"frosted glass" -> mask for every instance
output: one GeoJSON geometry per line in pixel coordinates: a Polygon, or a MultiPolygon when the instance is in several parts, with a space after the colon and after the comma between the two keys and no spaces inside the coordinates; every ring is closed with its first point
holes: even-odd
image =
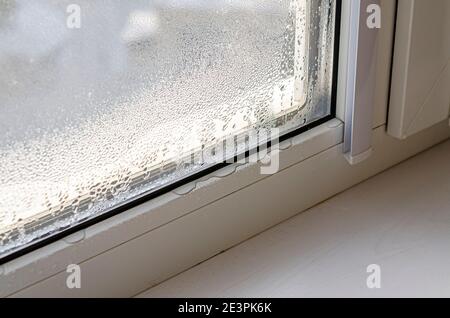
{"type": "Polygon", "coordinates": [[[69,6],[75,1],[30,0],[1,0],[0,8],[0,257],[36,241],[105,212],[143,194],[180,179],[206,167],[198,160],[186,164],[185,156],[243,130],[278,128],[283,133],[313,122],[330,114],[335,9],[333,0],[171,0],[127,1],[76,0],[80,15],[69,6]]]}

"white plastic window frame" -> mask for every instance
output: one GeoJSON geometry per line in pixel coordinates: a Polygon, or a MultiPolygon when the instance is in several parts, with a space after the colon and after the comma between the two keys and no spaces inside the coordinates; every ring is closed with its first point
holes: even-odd
{"type": "MultiPolygon", "coordinates": [[[[42,260],[44,255],[52,255],[44,262],[52,265],[37,276],[51,276],[56,271],[64,269],[63,264],[77,264],[133,239],[184,216],[229,194],[246,187],[267,177],[260,173],[261,165],[257,163],[241,165],[237,163],[216,171],[204,177],[182,186],[172,191],[91,226],[76,232],[53,243],[47,244],[36,250],[14,259],[0,266],[0,274],[14,271],[19,268],[29,274],[29,270],[34,273],[31,265],[37,260],[42,260]],[[80,250],[75,260],[70,250],[81,242],[85,245],[90,245],[92,250],[80,250]],[[172,204],[176,206],[182,202],[183,208],[169,208],[172,204]],[[107,242],[102,242],[102,237],[108,237],[107,242]],[[71,261],[62,255],[70,256],[71,261]],[[118,233],[114,234],[117,229],[120,229],[118,233]],[[230,179],[236,180],[230,183],[230,179]],[[158,213],[161,209],[165,211],[158,213]]],[[[280,148],[270,155],[275,156],[280,156],[280,171],[292,164],[296,164],[341,142],[343,134],[343,123],[337,119],[328,120],[335,116],[336,105],[332,105],[332,114],[325,118],[328,122],[293,137],[281,143],[280,148]]],[[[26,282],[30,283],[40,280],[32,276],[24,275],[22,285],[19,281],[9,284],[15,288],[4,290],[0,286],[0,296],[6,296],[11,290],[19,290],[25,287],[26,282]]],[[[333,82],[337,80],[337,74],[334,74],[333,82]]],[[[337,45],[339,38],[333,43],[337,45]]],[[[333,94],[337,94],[335,86],[333,94]]],[[[340,18],[340,11],[336,14],[340,18]]],[[[332,100],[335,104],[336,97],[332,100]]],[[[340,28],[336,28],[338,34],[340,28]]],[[[335,62],[339,61],[336,56],[335,62]]],[[[335,53],[339,50],[337,46],[335,53]]]]}
{"type": "MultiPolygon", "coordinates": [[[[115,216],[0,266],[0,297],[30,295],[38,288],[42,296],[55,295],[80,295],[77,291],[67,291],[65,280],[67,266],[71,264],[98,264],[99,268],[105,264],[105,259],[122,264],[120,268],[127,272],[126,252],[118,259],[116,251],[126,250],[127,245],[139,241],[145,241],[148,247],[138,252],[143,255],[154,249],[164,251],[165,246],[152,246],[152,241],[146,241],[147,235],[159,233],[170,227],[175,241],[177,237],[172,225],[186,223],[201,211],[213,215],[219,215],[229,221],[238,222],[248,226],[247,236],[241,236],[237,233],[227,232],[230,238],[214,238],[214,233],[210,233],[211,245],[220,250],[231,239],[238,242],[257,233],[269,225],[273,225],[292,215],[273,211],[269,214],[261,215],[249,224],[247,219],[238,220],[235,213],[225,213],[216,207],[216,203],[226,198],[263,182],[271,178],[260,174],[260,164],[253,163],[244,165],[234,164],[217,171],[148,202],[135,207],[124,213],[115,216]]],[[[337,106],[338,118],[329,121],[302,134],[291,138],[281,143],[276,155],[280,156],[280,172],[276,178],[286,178],[283,173],[295,167],[310,165],[316,160],[319,164],[321,154],[334,153],[335,149],[342,149],[344,137],[344,125],[342,120],[338,119],[345,111],[345,104],[338,97],[337,106]]],[[[153,268],[143,265],[142,271],[152,271],[153,281],[143,282],[150,285],[186,268],[187,263],[180,266],[165,264],[169,269],[160,268],[161,264],[153,268]]],[[[254,197],[232,203],[236,207],[258,207],[258,199],[254,197]]],[[[375,117],[374,127],[383,129],[385,122],[381,122],[386,110],[384,101],[375,117]]],[[[118,291],[111,291],[111,295],[129,295],[131,289],[116,283],[118,291]]],[[[327,198],[326,191],[313,198],[305,198],[306,206],[327,198]]],[[[361,180],[360,175],[351,182],[343,180],[337,188],[346,187],[361,180]]],[[[194,265],[196,261],[185,254],[190,253],[179,249],[178,253],[194,265]]],[[[104,269],[103,281],[114,279],[108,269],[104,269]]],[[[167,245],[176,246],[184,244],[168,241],[167,245]]],[[[345,60],[340,57],[339,66],[345,65],[345,60]]],[[[83,290],[81,295],[88,295],[90,291],[83,290]]],[[[387,88],[381,90],[383,94],[387,96],[387,88]]],[[[341,32],[341,43],[346,39],[341,32]]],[[[343,7],[343,17],[348,14],[343,7]]],[[[439,138],[448,132],[440,132],[439,138]]],[[[338,91],[342,93],[343,87],[338,87],[338,91]]],[[[428,144],[437,140],[426,140],[428,144]]],[[[334,163],[330,163],[330,167],[337,167],[334,163]]],[[[383,64],[388,57],[384,56],[383,64]]],[[[342,152],[338,155],[343,158],[342,152]]],[[[359,166],[364,170],[365,166],[359,166]]]]}
{"type": "MultiPolygon", "coordinates": [[[[109,210],[73,226],[52,234],[44,238],[40,238],[25,245],[0,257],[0,265],[4,263],[43,247],[56,241],[86,228],[116,215],[124,212],[140,204],[180,187],[185,188],[184,184],[190,180],[196,179],[222,167],[229,163],[220,163],[216,165],[208,165],[202,170],[186,176],[181,179],[168,184],[149,193],[143,193],[109,210]]],[[[283,140],[292,136],[298,135],[335,117],[336,113],[337,83],[338,76],[337,71],[339,42],[339,38],[337,35],[333,43],[333,57],[332,93],[330,113],[325,116],[307,124],[292,130],[288,130],[280,136],[276,136],[275,145],[280,139],[283,140]]],[[[307,83],[300,74],[295,74],[296,82],[294,90],[294,97],[299,105],[306,104],[306,95],[305,91],[307,83]]],[[[313,62],[308,60],[305,55],[308,48],[303,45],[299,45],[300,41],[296,41],[295,58],[299,61],[303,60],[305,64],[302,69],[308,71],[308,64],[313,62]]],[[[299,0],[297,4],[302,8],[303,16],[297,17],[298,19],[308,21],[306,13],[306,8],[310,9],[308,0],[299,0]]],[[[341,5],[340,0],[336,0],[336,23],[340,25],[340,15],[341,5]]],[[[233,159],[237,160],[242,159],[243,154],[239,154],[233,159]]],[[[339,34],[339,27],[336,27],[336,34],[339,34]]],[[[303,34],[307,39],[309,42],[308,34],[303,34]]],[[[260,147],[265,147],[264,141],[260,147]]],[[[248,152],[253,153],[253,149],[248,152]]]]}

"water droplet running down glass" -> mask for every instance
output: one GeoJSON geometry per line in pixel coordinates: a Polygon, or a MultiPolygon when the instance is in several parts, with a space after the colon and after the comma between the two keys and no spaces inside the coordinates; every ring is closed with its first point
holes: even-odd
{"type": "Polygon", "coordinates": [[[142,0],[129,1],[77,0],[80,10],[80,28],[67,28],[69,1],[2,0],[0,6],[0,257],[40,239],[87,220],[138,196],[205,169],[200,160],[186,160],[187,156],[242,131],[276,128],[285,133],[330,115],[334,43],[335,3],[330,0],[142,0]]]}

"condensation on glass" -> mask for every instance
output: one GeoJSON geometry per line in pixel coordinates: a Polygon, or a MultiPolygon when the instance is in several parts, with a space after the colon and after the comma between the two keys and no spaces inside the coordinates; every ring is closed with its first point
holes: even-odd
{"type": "Polygon", "coordinates": [[[242,130],[276,128],[284,133],[311,123],[330,114],[335,16],[335,3],[330,0],[147,0],[124,1],[76,0],[76,7],[69,7],[74,1],[48,0],[0,0],[0,258],[29,244],[105,212],[143,194],[204,169],[204,164],[191,155],[242,130]]]}

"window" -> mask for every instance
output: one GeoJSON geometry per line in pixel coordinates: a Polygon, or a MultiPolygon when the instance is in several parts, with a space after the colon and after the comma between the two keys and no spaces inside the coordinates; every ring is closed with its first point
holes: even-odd
{"type": "Polygon", "coordinates": [[[35,247],[49,238],[55,238],[119,212],[220,166],[251,148],[247,136],[253,132],[273,138],[272,131],[276,130],[280,138],[305,130],[333,116],[336,4],[330,0],[146,0],[112,2],[100,0],[54,1],[4,0],[0,5],[0,257],[7,258],[35,247]],[[224,152],[215,151],[231,139],[234,144],[224,152]]]}

